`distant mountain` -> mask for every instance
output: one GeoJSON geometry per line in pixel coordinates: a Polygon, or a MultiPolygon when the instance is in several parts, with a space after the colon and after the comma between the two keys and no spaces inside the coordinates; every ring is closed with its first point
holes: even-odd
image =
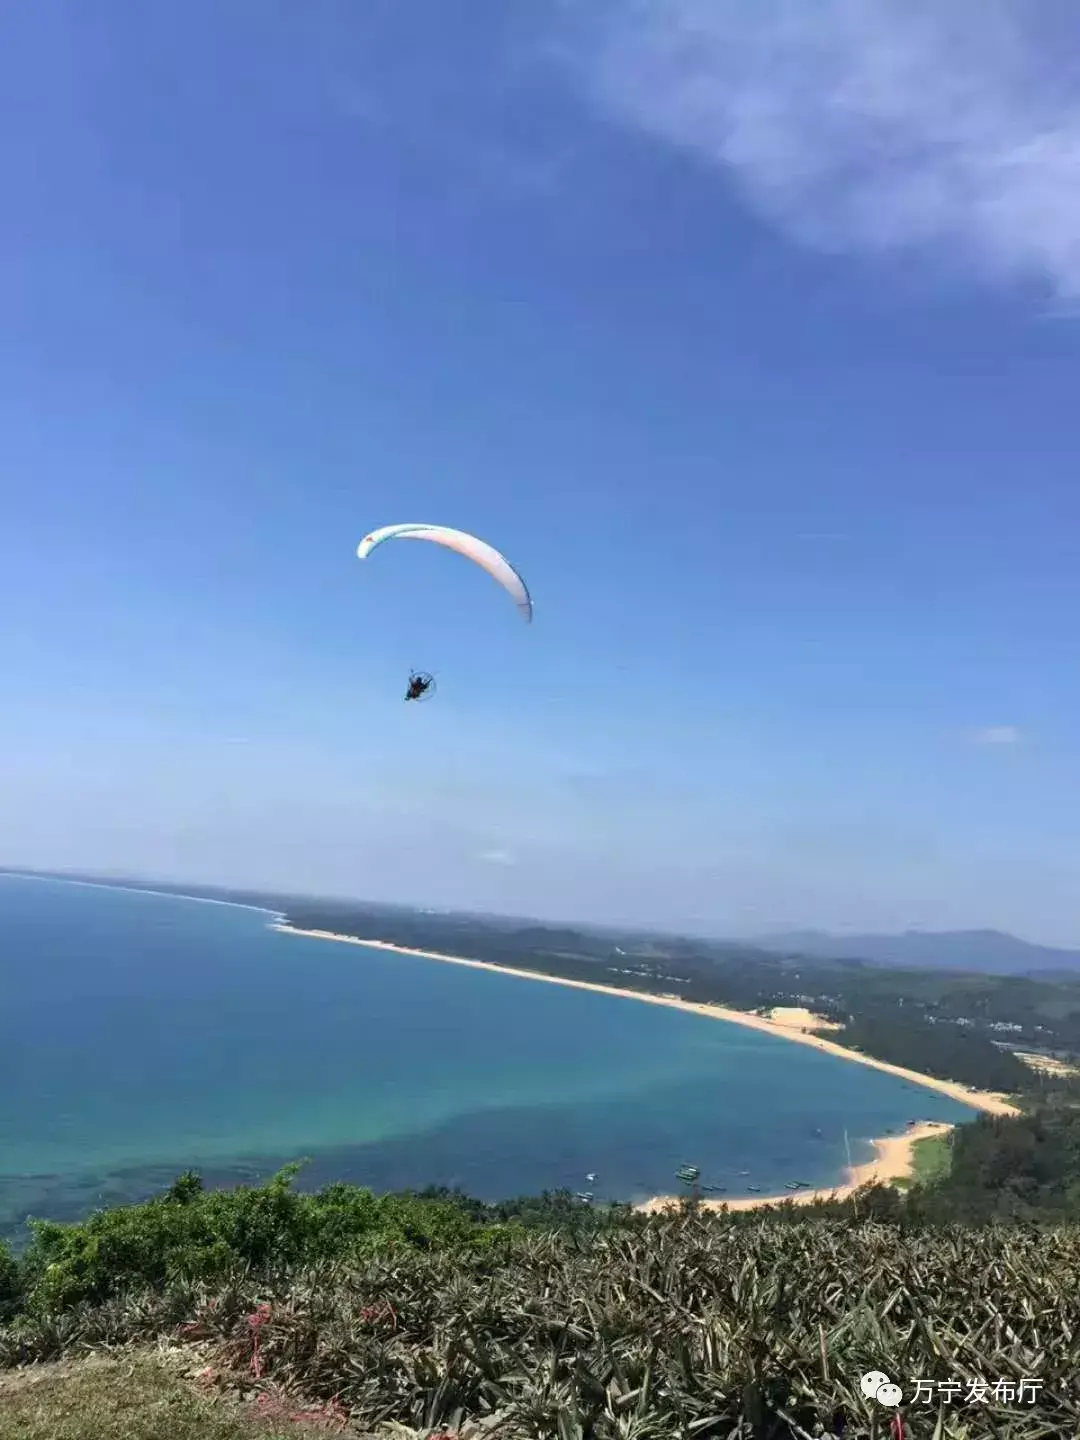
{"type": "Polygon", "coordinates": [[[965,971],[996,975],[1018,975],[1080,973],[1080,952],[1033,944],[995,930],[943,932],[908,931],[902,934],[838,936],[815,930],[754,938],[754,944],[773,953],[804,955],[822,959],[857,959],[881,966],[965,971]]]}

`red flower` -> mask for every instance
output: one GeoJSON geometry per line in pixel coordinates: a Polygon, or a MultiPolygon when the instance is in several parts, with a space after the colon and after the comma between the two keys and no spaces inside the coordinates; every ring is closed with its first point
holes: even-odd
{"type": "Polygon", "coordinates": [[[253,1349],[251,1361],[251,1369],[256,1378],[261,1378],[263,1371],[262,1358],[260,1352],[260,1330],[271,1318],[272,1309],[269,1303],[263,1301],[248,1318],[248,1325],[254,1333],[253,1340],[253,1349]]]}
{"type": "Polygon", "coordinates": [[[392,1324],[393,1328],[397,1329],[397,1315],[392,1305],[388,1301],[377,1305],[373,1304],[365,1306],[359,1311],[359,1317],[362,1322],[369,1323],[378,1323],[388,1319],[392,1324]]]}

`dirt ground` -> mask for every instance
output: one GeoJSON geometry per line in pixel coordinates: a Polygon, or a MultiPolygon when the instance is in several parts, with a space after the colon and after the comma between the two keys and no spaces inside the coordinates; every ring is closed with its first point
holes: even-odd
{"type": "Polygon", "coordinates": [[[192,1347],[180,1351],[158,1350],[68,1360],[0,1372],[0,1440],[318,1440],[319,1436],[342,1435],[351,1440],[421,1440],[417,1432],[401,1428],[386,1429],[378,1437],[352,1429],[340,1415],[299,1410],[294,1403],[270,1390],[242,1392],[221,1384],[206,1355],[192,1347]]]}

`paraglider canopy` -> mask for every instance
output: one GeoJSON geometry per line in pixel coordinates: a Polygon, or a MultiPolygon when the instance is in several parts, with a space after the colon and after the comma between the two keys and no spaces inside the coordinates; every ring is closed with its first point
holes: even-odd
{"type": "Polygon", "coordinates": [[[474,562],[489,573],[511,596],[524,620],[531,624],[533,612],[532,602],[525,581],[504,556],[487,543],[472,535],[449,527],[423,524],[399,524],[380,528],[366,535],[357,548],[358,559],[366,559],[374,549],[388,540],[399,539],[425,540],[455,551],[474,562]]]}

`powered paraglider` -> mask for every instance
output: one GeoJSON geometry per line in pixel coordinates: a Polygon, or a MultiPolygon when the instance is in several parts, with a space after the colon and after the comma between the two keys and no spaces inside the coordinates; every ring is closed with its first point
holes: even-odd
{"type": "Polygon", "coordinates": [[[405,696],[405,702],[427,700],[434,694],[435,686],[434,678],[429,674],[414,671],[410,673],[409,681],[405,696]]]}

